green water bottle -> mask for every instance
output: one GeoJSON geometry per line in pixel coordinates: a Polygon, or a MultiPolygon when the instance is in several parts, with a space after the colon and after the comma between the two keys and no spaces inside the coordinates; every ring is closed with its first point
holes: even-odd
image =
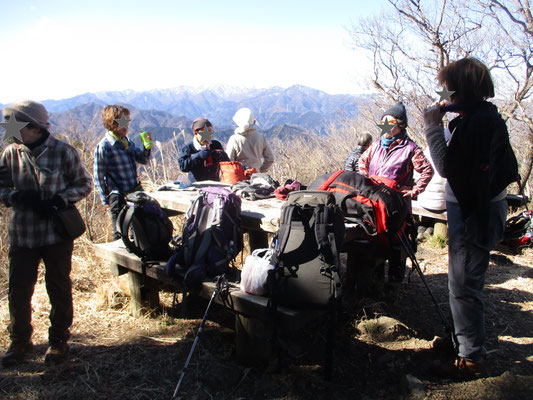
{"type": "Polygon", "coordinates": [[[144,131],[140,133],[140,135],[142,143],[147,150],[152,148],[153,146],[153,142],[150,138],[150,134],[148,132],[144,131]]]}

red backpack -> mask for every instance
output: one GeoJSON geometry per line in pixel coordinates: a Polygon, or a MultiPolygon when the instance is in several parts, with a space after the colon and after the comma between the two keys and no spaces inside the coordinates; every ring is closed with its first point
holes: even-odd
{"type": "Polygon", "coordinates": [[[372,236],[385,233],[394,234],[403,226],[408,214],[406,203],[398,189],[396,182],[388,178],[373,176],[369,179],[355,172],[341,170],[319,176],[307,189],[312,190],[324,190],[333,193],[347,221],[360,225],[368,235],[372,236]]]}

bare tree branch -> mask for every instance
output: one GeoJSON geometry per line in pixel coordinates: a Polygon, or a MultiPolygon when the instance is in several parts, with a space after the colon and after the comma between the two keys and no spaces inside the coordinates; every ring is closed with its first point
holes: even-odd
{"type": "MultiPolygon", "coordinates": [[[[531,142],[532,146],[521,146],[517,151],[525,152],[526,165],[522,165],[522,174],[526,179],[532,175],[533,154],[533,105],[529,101],[533,92],[533,16],[531,12],[531,0],[435,0],[430,2],[419,0],[387,0],[391,7],[378,18],[365,18],[351,31],[354,47],[368,50],[373,62],[373,76],[370,81],[373,88],[384,94],[382,101],[404,100],[411,115],[421,112],[426,105],[435,100],[436,78],[438,71],[454,60],[468,56],[478,57],[486,63],[492,72],[497,85],[498,97],[496,101],[504,118],[512,123],[512,134],[525,138],[521,143],[531,142]]],[[[417,136],[421,126],[416,126],[422,121],[410,117],[412,124],[410,132],[418,142],[424,142],[424,138],[417,136]]]]}

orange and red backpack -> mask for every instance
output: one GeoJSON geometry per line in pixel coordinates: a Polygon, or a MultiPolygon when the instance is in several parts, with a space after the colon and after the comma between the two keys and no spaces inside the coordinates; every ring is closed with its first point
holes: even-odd
{"type": "Polygon", "coordinates": [[[346,221],[360,225],[368,235],[372,236],[385,233],[394,234],[403,226],[408,214],[407,207],[401,194],[398,190],[396,182],[387,178],[375,176],[367,178],[357,172],[340,170],[320,176],[307,188],[311,190],[325,190],[334,194],[337,202],[340,206],[346,221]]]}

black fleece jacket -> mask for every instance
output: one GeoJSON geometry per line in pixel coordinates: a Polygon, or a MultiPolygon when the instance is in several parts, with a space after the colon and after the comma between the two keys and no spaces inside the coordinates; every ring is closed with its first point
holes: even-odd
{"type": "Polygon", "coordinates": [[[441,127],[432,127],[426,128],[426,134],[432,157],[437,169],[442,176],[447,178],[453,192],[459,203],[463,219],[475,214],[481,219],[488,219],[488,213],[490,200],[499,194],[511,183],[516,181],[518,177],[518,167],[516,158],[509,141],[509,137],[506,125],[495,105],[487,101],[483,101],[470,106],[464,116],[459,116],[450,122],[449,128],[453,135],[446,148],[441,127]]]}

